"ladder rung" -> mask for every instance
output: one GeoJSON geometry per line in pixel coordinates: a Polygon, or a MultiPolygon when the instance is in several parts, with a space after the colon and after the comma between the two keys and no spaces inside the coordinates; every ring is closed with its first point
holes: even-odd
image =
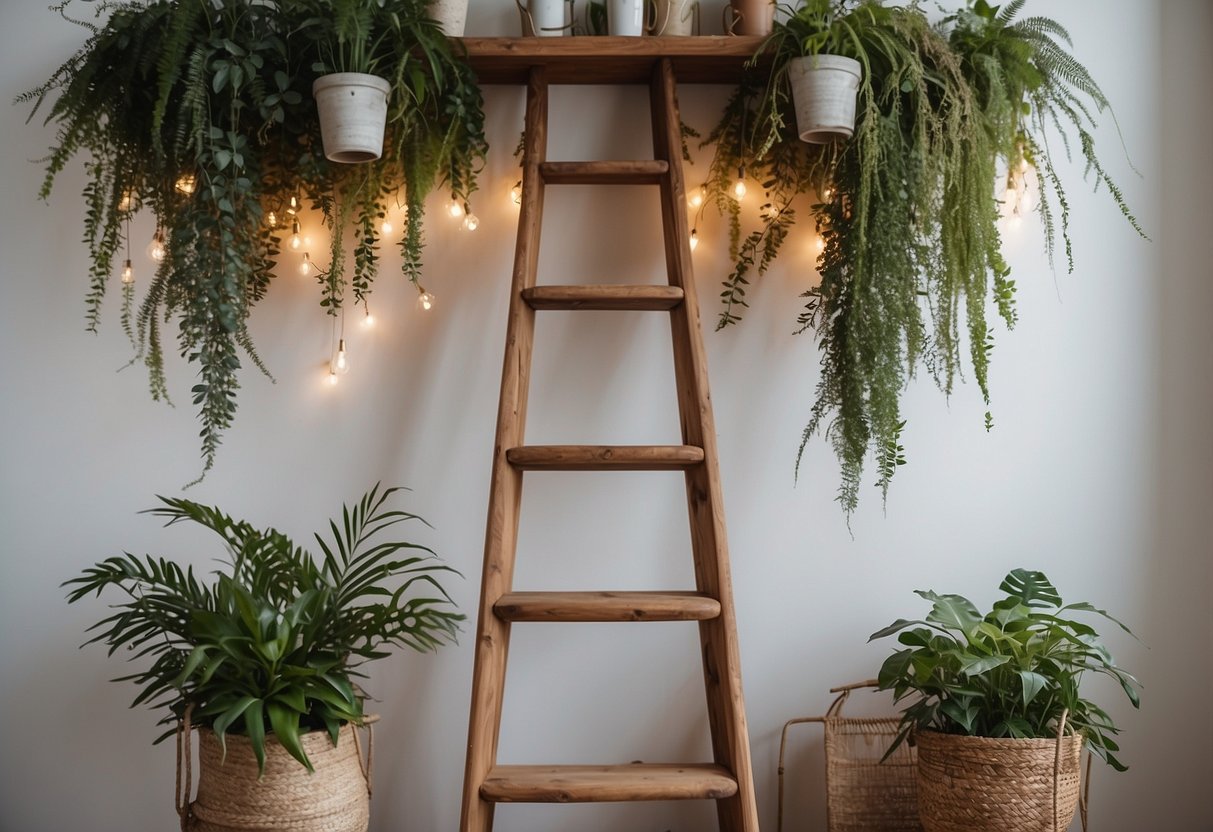
{"type": "Polygon", "coordinates": [[[619,310],[668,311],[684,301],[684,291],[680,287],[661,285],[547,285],[527,288],[522,291],[522,298],[532,309],[563,310],[619,310]]]}
{"type": "Polygon", "coordinates": [[[494,606],[495,614],[505,621],[547,622],[692,621],[710,620],[718,617],[721,609],[719,601],[702,593],[682,591],[676,592],[623,592],[590,591],[586,592],[514,592],[503,594],[494,606]]]}
{"type": "Polygon", "coordinates": [[[663,160],[611,160],[607,161],[573,161],[541,163],[539,167],[541,176],[545,184],[617,184],[624,185],[647,184],[659,184],[669,173],[669,164],[663,160]]]}
{"type": "Polygon", "coordinates": [[[659,446],[532,445],[509,448],[506,452],[507,462],[523,470],[682,470],[703,463],[704,451],[699,447],[682,445],[659,446]]]}
{"type": "Polygon", "coordinates": [[[482,799],[494,802],[552,803],[714,799],[729,798],[737,793],[737,781],[724,767],[708,764],[681,765],[635,763],[615,766],[540,766],[518,765],[497,766],[490,770],[480,790],[482,799]]]}

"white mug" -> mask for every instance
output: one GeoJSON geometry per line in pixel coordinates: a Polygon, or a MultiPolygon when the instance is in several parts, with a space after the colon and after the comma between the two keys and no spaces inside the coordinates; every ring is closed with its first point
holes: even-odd
{"type": "Polygon", "coordinates": [[[628,36],[640,36],[644,34],[644,0],[606,0],[607,9],[608,31],[609,35],[628,36]]]}
{"type": "Polygon", "coordinates": [[[521,16],[523,35],[545,37],[562,36],[571,32],[572,0],[527,0],[524,7],[522,0],[515,0],[521,16]]]}

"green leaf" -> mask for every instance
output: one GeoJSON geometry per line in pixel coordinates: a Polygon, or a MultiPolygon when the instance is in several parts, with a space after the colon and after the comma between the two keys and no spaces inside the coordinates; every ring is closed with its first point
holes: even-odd
{"type": "Polygon", "coordinates": [[[1037,608],[1044,607],[1059,607],[1062,602],[1061,596],[1043,573],[1019,568],[1009,573],[1000,585],[999,589],[1016,598],[1029,607],[1037,608]]]}
{"type": "Polygon", "coordinates": [[[933,607],[927,618],[927,622],[936,623],[948,629],[967,634],[976,628],[982,619],[975,606],[967,599],[958,595],[940,595],[930,591],[917,591],[916,593],[925,599],[933,602],[933,607]]]}
{"type": "Polygon", "coordinates": [[[1019,675],[1022,687],[1022,702],[1025,708],[1030,705],[1039,693],[1042,690],[1049,685],[1049,679],[1042,674],[1034,671],[1024,670],[1019,670],[1019,675]]]}
{"type": "Polygon", "coordinates": [[[272,701],[266,703],[265,709],[269,716],[273,733],[285,750],[307,768],[310,773],[315,771],[301,744],[299,718],[300,714],[296,711],[277,702],[272,701]]]}

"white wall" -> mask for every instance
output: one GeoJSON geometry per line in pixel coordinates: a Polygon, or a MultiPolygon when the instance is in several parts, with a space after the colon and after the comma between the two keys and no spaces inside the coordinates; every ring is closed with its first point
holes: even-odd
{"type": "MultiPolygon", "coordinates": [[[[779,270],[766,278],[742,327],[705,334],[718,424],[753,753],[764,826],[774,829],[778,731],[787,718],[823,711],[829,685],[872,676],[889,645],[865,645],[867,634],[916,607],[913,588],[959,591],[987,604],[1002,574],[1018,565],[1045,569],[1069,598],[1095,600],[1134,624],[1141,641],[1112,637],[1121,662],[1146,682],[1143,711],[1106,698],[1123,727],[1127,775],[1097,769],[1092,820],[1104,832],[1211,829],[1208,699],[1211,690],[1209,516],[1212,507],[1209,254],[1211,7],[1200,0],[1078,0],[1061,6],[1032,0],[1028,12],[1053,14],[1074,31],[1077,53],[1109,92],[1140,178],[1129,169],[1110,124],[1098,134],[1103,158],[1155,241],[1136,240],[1103,193],[1092,195],[1070,168],[1077,272],[1050,273],[1034,229],[1007,243],[1019,288],[1021,326],[999,337],[992,374],[997,429],[986,436],[977,393],[967,386],[947,402],[922,378],[906,395],[908,465],[899,473],[885,513],[873,488],[853,520],[853,538],[832,501],[837,468],[822,442],[811,445],[796,486],[791,466],[816,379],[817,353],[808,336],[792,337],[798,293],[812,278],[808,244],[793,240],[779,270]]],[[[170,369],[177,409],[151,404],[138,371],[115,372],[129,357],[112,302],[100,337],[82,332],[86,255],[80,239],[79,164],[64,175],[48,206],[35,200],[48,133],[12,107],[3,109],[0,302],[0,523],[4,533],[0,603],[0,830],[159,830],[172,825],[172,748],[152,745],[154,716],[126,708],[133,690],[106,682],[126,669],[96,648],[77,651],[85,626],[103,615],[99,603],[65,606],[59,582],[120,549],[171,554],[205,566],[216,553],[206,540],[135,515],[158,494],[174,494],[199,471],[187,374],[170,369]]],[[[253,319],[254,334],[278,384],[248,374],[215,471],[188,495],[304,537],[374,481],[412,485],[411,505],[437,527],[420,535],[468,577],[451,588],[465,611],[476,603],[515,211],[505,194],[518,175],[509,154],[521,127],[522,92],[501,87],[486,94],[493,154],[476,207],[484,225],[470,238],[432,210],[426,275],[440,305],[422,316],[389,264],[375,295],[376,331],[349,330],[353,371],[335,391],[320,383],[330,334],[311,287],[284,275],[253,319]]],[[[502,739],[503,758],[519,762],[699,758],[708,752],[693,626],[516,628],[502,739]]],[[[691,580],[681,488],[676,475],[531,475],[528,479],[517,577],[520,588],[662,587],[691,580]]],[[[668,336],[661,316],[542,316],[527,437],[533,441],[676,442],[668,336]]],[[[468,636],[458,648],[382,661],[371,682],[380,714],[374,830],[440,832],[457,826],[472,657],[468,636]]],[[[651,196],[566,190],[550,192],[541,281],[660,279],[658,210],[651,196]]],[[[556,90],[551,158],[640,157],[648,148],[646,103],[640,90],[556,90]]],[[[8,96],[42,81],[82,37],[38,3],[1,0],[0,59],[8,96]]],[[[701,830],[715,828],[710,805],[501,808],[498,830],[701,830]]],[[[788,829],[821,829],[819,740],[802,733],[791,756],[788,829]]],[[[696,257],[702,306],[711,315],[726,264],[722,222],[707,220],[696,257]]],[[[498,0],[473,8],[470,33],[513,33],[511,4],[498,0]]],[[[709,127],[725,90],[683,89],[687,120],[709,127]]]]}

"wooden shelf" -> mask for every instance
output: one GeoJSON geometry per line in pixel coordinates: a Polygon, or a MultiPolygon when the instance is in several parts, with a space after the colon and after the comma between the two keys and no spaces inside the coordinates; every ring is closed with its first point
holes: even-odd
{"type": "Polygon", "coordinates": [[[757,36],[635,37],[608,36],[575,36],[571,37],[469,37],[457,39],[466,49],[470,63],[482,84],[521,84],[526,82],[529,69],[538,66],[545,67],[549,84],[603,84],[648,83],[658,59],[670,58],[678,83],[736,84],[740,78],[743,65],[756,51],[765,38],[757,36]]]}

